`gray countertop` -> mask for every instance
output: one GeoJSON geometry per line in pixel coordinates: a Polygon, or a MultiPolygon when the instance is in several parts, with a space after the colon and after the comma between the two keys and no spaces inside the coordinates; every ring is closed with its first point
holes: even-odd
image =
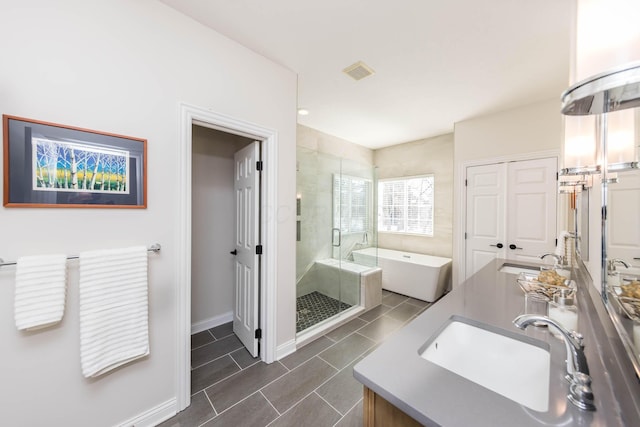
{"type": "Polygon", "coordinates": [[[581,411],[567,401],[568,383],[564,380],[566,352],[564,343],[550,334],[546,328],[530,327],[523,331],[512,325],[513,319],[524,312],[524,295],[516,281],[517,275],[497,272],[504,260],[495,260],[445,296],[404,328],[398,331],[383,344],[354,367],[354,375],[357,380],[421,423],[428,426],[616,426],[629,425],[622,412],[606,364],[606,356],[598,342],[607,342],[596,337],[599,329],[592,326],[595,309],[584,286],[579,286],[577,300],[579,310],[578,331],[584,335],[585,352],[593,381],[592,386],[597,410],[593,412],[581,411]],[[536,412],[453,373],[420,357],[418,350],[454,314],[549,343],[551,358],[550,399],[548,412],[536,412]]]}

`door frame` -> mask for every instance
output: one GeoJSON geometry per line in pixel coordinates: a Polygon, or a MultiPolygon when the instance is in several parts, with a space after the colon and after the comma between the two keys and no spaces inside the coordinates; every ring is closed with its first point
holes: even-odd
{"type": "MultiPolygon", "coordinates": [[[[491,164],[518,161],[532,160],[555,157],[559,163],[560,157],[560,151],[555,149],[536,152],[508,155],[490,158],[471,160],[457,163],[454,179],[454,200],[454,230],[453,251],[454,257],[453,280],[453,287],[457,286],[464,281],[466,266],[466,244],[464,236],[467,218],[466,205],[467,193],[465,183],[467,167],[479,166],[491,164]]],[[[556,219],[556,230],[566,229],[567,205],[561,198],[557,198],[556,219]]]]}
{"type": "Polygon", "coordinates": [[[277,206],[277,164],[278,136],[276,131],[247,121],[181,102],[179,107],[180,115],[180,140],[178,146],[179,193],[176,258],[176,322],[177,326],[176,365],[176,389],[177,411],[181,411],[190,405],[191,369],[190,346],[191,326],[191,267],[192,159],[192,125],[198,125],[262,141],[262,159],[264,163],[261,185],[261,211],[260,220],[262,245],[266,248],[272,248],[263,253],[261,262],[260,283],[260,323],[262,331],[262,340],[259,358],[268,364],[276,360],[276,256],[278,223],[273,212],[269,213],[268,208],[277,206]]]}

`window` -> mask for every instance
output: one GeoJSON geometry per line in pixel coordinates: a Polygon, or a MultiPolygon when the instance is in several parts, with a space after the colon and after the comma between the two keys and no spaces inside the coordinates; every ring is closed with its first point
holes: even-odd
{"type": "Polygon", "coordinates": [[[367,202],[370,198],[372,183],[369,179],[344,175],[334,175],[334,187],[333,191],[334,201],[334,227],[339,228],[342,233],[347,233],[366,232],[369,224],[369,206],[367,202]]]}
{"type": "Polygon", "coordinates": [[[378,186],[378,231],[433,236],[434,196],[434,175],[407,178],[380,180],[378,186]]]}

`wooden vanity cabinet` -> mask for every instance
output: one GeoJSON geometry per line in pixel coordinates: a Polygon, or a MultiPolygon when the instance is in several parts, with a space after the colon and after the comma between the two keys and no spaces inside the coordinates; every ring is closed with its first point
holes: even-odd
{"type": "Polygon", "coordinates": [[[422,425],[402,411],[368,388],[364,386],[363,417],[363,427],[418,427],[422,425]]]}

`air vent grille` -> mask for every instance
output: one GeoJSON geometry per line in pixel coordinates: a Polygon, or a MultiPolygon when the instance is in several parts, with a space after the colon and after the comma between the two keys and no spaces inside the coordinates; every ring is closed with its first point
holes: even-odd
{"type": "Polygon", "coordinates": [[[342,70],[345,73],[355,80],[360,80],[364,78],[372,75],[375,73],[373,69],[361,61],[359,61],[342,70]]]}

